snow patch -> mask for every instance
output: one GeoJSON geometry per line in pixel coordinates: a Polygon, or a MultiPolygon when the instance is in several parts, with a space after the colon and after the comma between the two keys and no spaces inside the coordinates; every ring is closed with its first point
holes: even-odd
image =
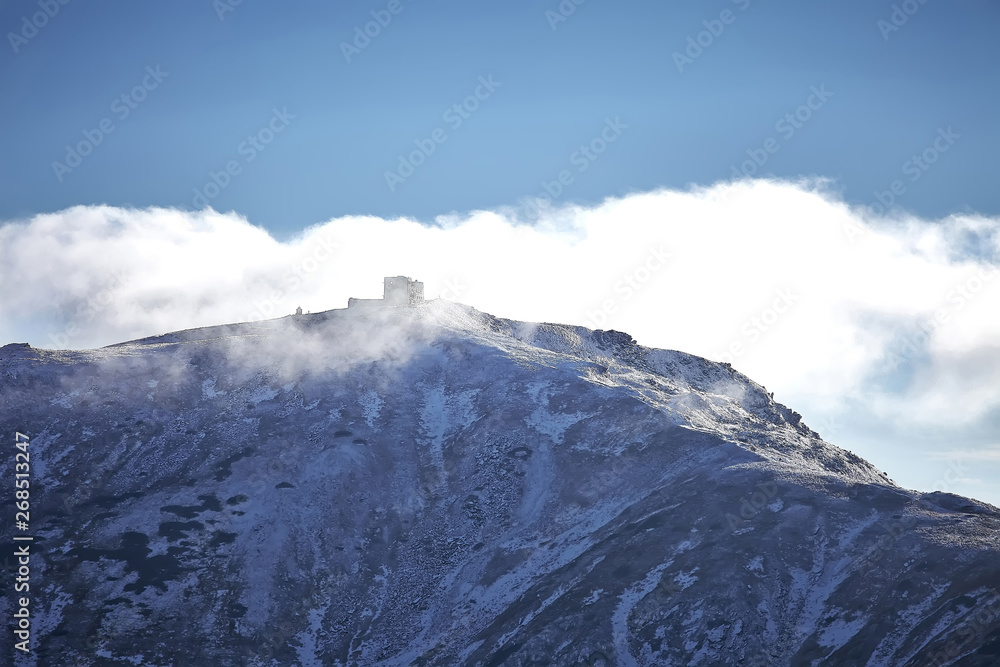
{"type": "Polygon", "coordinates": [[[844,645],[867,624],[867,617],[861,617],[849,622],[842,619],[836,619],[821,632],[817,643],[823,646],[834,650],[844,645]]]}
{"type": "Polygon", "coordinates": [[[374,428],[375,421],[378,417],[383,406],[384,402],[374,390],[368,390],[359,396],[359,402],[361,406],[363,416],[369,428],[374,428]]]}
{"type": "Polygon", "coordinates": [[[697,566],[690,571],[678,573],[674,578],[674,582],[683,590],[685,590],[698,581],[698,577],[694,575],[699,569],[697,566]]]}
{"type": "Polygon", "coordinates": [[[279,394],[279,390],[266,386],[262,386],[249,394],[247,401],[255,405],[267,401],[274,399],[279,394]]]}
{"type": "Polygon", "coordinates": [[[592,415],[583,412],[563,413],[551,413],[547,407],[549,395],[548,382],[544,383],[532,383],[526,388],[533,401],[542,404],[525,419],[526,423],[540,433],[547,436],[556,444],[562,444],[565,433],[571,426],[592,415]]]}
{"type": "Polygon", "coordinates": [[[642,581],[627,589],[619,597],[619,602],[612,616],[612,636],[618,665],[633,667],[638,667],[638,663],[628,647],[628,618],[635,607],[643,598],[654,590],[658,584],[662,572],[673,563],[673,558],[650,571],[642,581]]]}
{"type": "Polygon", "coordinates": [[[224,394],[224,392],[217,391],[215,387],[217,380],[216,378],[210,378],[202,381],[202,395],[206,398],[214,398],[217,396],[224,394]]]}

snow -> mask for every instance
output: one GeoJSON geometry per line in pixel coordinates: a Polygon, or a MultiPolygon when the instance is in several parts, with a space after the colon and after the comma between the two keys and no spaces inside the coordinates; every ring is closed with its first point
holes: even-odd
{"type": "Polygon", "coordinates": [[[216,378],[208,378],[202,382],[202,396],[206,398],[215,398],[221,394],[215,390],[215,387],[217,380],[216,378]]]}
{"type": "MultiPolygon", "coordinates": [[[[676,351],[643,349],[620,333],[502,320],[453,303],[436,302],[415,308],[320,313],[294,319],[189,331],[97,350],[0,357],[0,406],[8,422],[46,425],[32,439],[33,481],[40,481],[38,535],[45,535],[47,601],[39,628],[67,628],[41,640],[77,665],[94,656],[80,641],[99,618],[106,659],[140,664],[193,664],[192,645],[213,665],[245,645],[265,656],[262,637],[277,637],[285,652],[273,664],[523,664],[540,655],[559,665],[607,660],[619,664],[724,664],[735,656],[768,656],[772,664],[788,664],[799,650],[870,652],[870,664],[904,664],[917,648],[957,635],[983,578],[1000,580],[996,512],[940,511],[814,435],[758,385],[731,368],[676,351]],[[751,497],[755,514],[734,532],[726,521],[751,497]],[[897,521],[908,527],[886,549],[868,549],[897,521]],[[123,554],[126,531],[144,534],[147,547],[123,554]],[[869,622],[879,615],[898,619],[892,628],[869,622]],[[161,576],[164,585],[134,585],[161,576]],[[171,632],[185,642],[161,642],[171,632]]],[[[0,473],[12,473],[10,460],[0,460],[0,473]]]]}
{"type": "Polygon", "coordinates": [[[385,403],[374,390],[370,390],[361,394],[359,402],[361,406],[364,419],[369,428],[374,428],[380,412],[385,403]]]}
{"type": "Polygon", "coordinates": [[[617,664],[632,667],[637,667],[638,663],[629,648],[628,635],[628,618],[640,600],[653,591],[657,585],[664,570],[672,565],[673,559],[659,565],[648,572],[643,580],[625,590],[619,597],[619,604],[615,607],[611,622],[617,664]]]}
{"type": "Polygon", "coordinates": [[[848,621],[840,618],[836,619],[824,628],[820,633],[818,642],[821,645],[832,650],[836,650],[845,644],[868,624],[868,616],[856,618],[852,621],[848,621]]]}
{"type": "Polygon", "coordinates": [[[261,386],[251,391],[247,396],[246,400],[254,405],[273,400],[280,392],[279,390],[268,386],[261,386]]]}

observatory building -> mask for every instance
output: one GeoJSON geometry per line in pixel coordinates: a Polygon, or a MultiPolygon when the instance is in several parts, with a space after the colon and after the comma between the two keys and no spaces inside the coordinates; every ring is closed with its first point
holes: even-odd
{"type": "Polygon", "coordinates": [[[410,306],[419,304],[424,302],[424,286],[422,282],[411,279],[407,276],[384,277],[384,290],[382,299],[361,299],[352,297],[348,299],[348,308],[398,306],[410,306]]]}

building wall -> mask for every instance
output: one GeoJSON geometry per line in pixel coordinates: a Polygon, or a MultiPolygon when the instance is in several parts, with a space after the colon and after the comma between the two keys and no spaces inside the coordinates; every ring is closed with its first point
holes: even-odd
{"type": "Polygon", "coordinates": [[[352,297],[348,299],[348,308],[361,307],[390,306],[403,306],[419,304],[424,302],[424,286],[422,282],[412,280],[405,276],[384,277],[384,286],[383,299],[360,299],[352,297]]]}
{"type": "Polygon", "coordinates": [[[384,277],[384,305],[389,306],[402,306],[409,304],[408,291],[408,285],[409,279],[404,276],[399,276],[395,277],[384,277]]]}
{"type": "Polygon", "coordinates": [[[348,308],[363,307],[361,308],[379,307],[384,306],[385,302],[381,299],[363,299],[351,297],[348,300],[348,308]]]}
{"type": "Polygon", "coordinates": [[[422,282],[418,281],[410,281],[408,284],[408,304],[411,305],[423,303],[424,299],[424,286],[422,282]]]}

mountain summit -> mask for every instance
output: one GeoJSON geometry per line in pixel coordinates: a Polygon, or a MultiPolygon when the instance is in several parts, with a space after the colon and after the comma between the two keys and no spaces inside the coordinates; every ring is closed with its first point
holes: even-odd
{"type": "MultiPolygon", "coordinates": [[[[1000,509],[959,496],[903,490],[861,458],[826,442],[759,385],[730,367],[680,352],[645,348],[624,333],[502,319],[439,299],[405,307],[366,307],[185,331],[87,351],[46,351],[15,344],[0,349],[0,432],[31,437],[32,647],[41,665],[997,665],[1000,661],[1000,509]]],[[[13,525],[4,524],[5,553],[13,553],[13,525]]],[[[0,463],[6,479],[14,479],[14,455],[0,463]]]]}

